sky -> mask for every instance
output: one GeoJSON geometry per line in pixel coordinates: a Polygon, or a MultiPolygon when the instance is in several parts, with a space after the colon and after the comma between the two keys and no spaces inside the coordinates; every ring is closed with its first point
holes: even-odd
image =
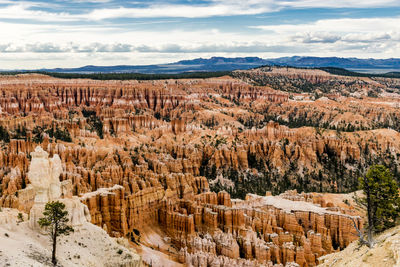
{"type": "Polygon", "coordinates": [[[400,0],[198,0],[168,0],[164,1],[142,0],[127,1],[107,0],[58,0],[50,1],[40,0],[22,1],[0,0],[0,69],[31,69],[65,67],[78,67],[88,65],[142,65],[175,62],[183,59],[204,58],[215,56],[233,57],[256,56],[263,58],[272,58],[297,55],[302,56],[327,56],[373,58],[385,58],[400,57],[400,0]]]}

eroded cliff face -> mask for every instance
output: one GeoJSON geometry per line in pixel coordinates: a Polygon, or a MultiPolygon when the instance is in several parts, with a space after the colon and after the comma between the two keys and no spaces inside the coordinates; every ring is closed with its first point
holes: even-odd
{"type": "MultiPolygon", "coordinates": [[[[324,195],[289,192],[276,196],[264,196],[267,190],[277,195],[289,189],[312,191],[347,192],[356,188],[358,178],[370,164],[378,162],[390,165],[393,171],[397,170],[400,151],[400,136],[397,130],[397,97],[388,95],[377,98],[336,97],[330,93],[315,101],[314,94],[291,94],[270,88],[276,86],[254,86],[240,80],[227,77],[200,80],[124,81],[63,80],[40,76],[0,77],[0,143],[0,175],[1,187],[0,206],[15,208],[28,212],[33,204],[34,193],[25,189],[29,182],[27,176],[31,153],[38,143],[52,156],[59,154],[63,168],[60,178],[64,186],[88,206],[93,223],[103,228],[111,235],[129,237],[143,253],[152,248],[165,256],[189,266],[223,266],[286,265],[315,266],[318,257],[344,248],[356,237],[352,235],[352,217],[361,228],[362,222],[351,207],[330,200],[324,195]],[[149,235],[149,230],[156,231],[161,241],[157,243],[149,235]]],[[[312,76],[301,76],[315,86],[339,78],[312,76]]],[[[280,73],[278,77],[283,84],[299,77],[280,73]]],[[[378,80],[384,90],[395,81],[378,80]]]]}
{"type": "MultiPolygon", "coordinates": [[[[179,254],[181,262],[185,262],[190,266],[201,266],[205,263],[210,266],[218,266],[230,261],[236,265],[243,264],[271,266],[275,264],[295,262],[301,266],[315,266],[318,257],[345,247],[354,240],[353,231],[353,223],[350,217],[345,216],[341,213],[327,210],[306,202],[296,202],[279,197],[270,196],[264,197],[250,195],[243,201],[231,201],[228,194],[224,192],[217,193],[206,193],[196,196],[194,204],[186,201],[172,207],[165,207],[160,215],[161,222],[169,220],[173,222],[178,221],[178,224],[166,224],[166,231],[181,248],[179,254]]],[[[362,224],[360,220],[356,218],[358,224],[362,224]]]]}

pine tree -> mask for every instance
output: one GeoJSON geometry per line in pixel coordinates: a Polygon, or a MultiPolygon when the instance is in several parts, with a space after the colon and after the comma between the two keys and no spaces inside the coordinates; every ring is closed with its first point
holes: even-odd
{"type": "MultiPolygon", "coordinates": [[[[370,247],[374,245],[373,233],[381,232],[391,227],[395,226],[400,214],[400,205],[399,188],[397,183],[389,169],[382,165],[372,165],[369,169],[366,175],[359,179],[360,187],[363,191],[364,195],[362,198],[357,199],[357,202],[366,208],[368,221],[367,222],[367,240],[362,241],[370,247]]],[[[360,235],[360,242],[362,238],[360,235]]]]}
{"type": "Polygon", "coordinates": [[[58,201],[54,202],[54,201],[46,204],[45,209],[43,213],[44,217],[39,219],[38,223],[42,228],[44,227],[48,233],[52,242],[53,247],[52,250],[52,262],[55,266],[57,263],[56,257],[56,253],[57,237],[61,235],[69,235],[69,233],[74,231],[74,229],[67,225],[68,220],[67,215],[68,217],[68,211],[65,211],[65,204],[58,201]]]}

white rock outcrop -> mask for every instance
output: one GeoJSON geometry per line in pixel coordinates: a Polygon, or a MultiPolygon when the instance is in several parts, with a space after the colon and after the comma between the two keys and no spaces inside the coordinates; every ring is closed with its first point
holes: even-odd
{"type": "Polygon", "coordinates": [[[65,204],[69,219],[69,224],[72,226],[78,226],[82,225],[86,222],[90,222],[90,214],[87,206],[81,203],[78,197],[72,195],[70,192],[66,192],[71,187],[68,187],[67,183],[61,183],[59,177],[62,171],[62,165],[59,157],[56,153],[52,158],[49,158],[48,153],[39,146],[37,146],[34,152],[31,153],[32,160],[29,169],[28,176],[35,193],[34,203],[30,211],[30,227],[33,229],[40,230],[40,227],[37,222],[43,215],[45,204],[50,201],[59,201],[65,204]],[[64,195],[64,199],[60,197],[64,195]]]}
{"type": "Polygon", "coordinates": [[[34,152],[31,152],[32,160],[29,168],[28,177],[35,192],[35,203],[47,203],[47,202],[59,199],[61,195],[61,184],[59,180],[59,177],[62,171],[61,161],[58,155],[56,153],[50,160],[47,152],[43,150],[40,146],[37,146],[34,152]]]}

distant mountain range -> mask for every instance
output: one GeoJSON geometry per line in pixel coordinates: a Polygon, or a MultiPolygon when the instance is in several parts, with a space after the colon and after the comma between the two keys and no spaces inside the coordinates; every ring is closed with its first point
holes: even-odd
{"type": "Polygon", "coordinates": [[[315,68],[324,67],[331,67],[342,68],[354,71],[368,73],[377,73],[396,72],[400,71],[400,58],[382,59],[366,59],[350,58],[328,57],[306,57],[294,56],[292,57],[284,57],[272,59],[264,59],[257,57],[227,58],[223,57],[213,57],[209,59],[200,58],[191,60],[184,60],[173,63],[153,65],[127,65],[105,66],[94,66],[90,65],[78,68],[67,68],[41,69],[37,71],[71,73],[136,73],[153,74],[171,74],[189,72],[201,72],[230,71],[238,69],[249,69],[259,67],[265,65],[274,65],[300,67],[311,67],[315,68]]]}
{"type": "Polygon", "coordinates": [[[328,57],[306,57],[295,56],[291,57],[285,57],[273,59],[266,59],[273,65],[277,65],[299,67],[310,67],[314,68],[329,67],[343,68],[349,70],[361,72],[376,73],[396,72],[400,71],[400,58],[380,59],[368,59],[350,58],[328,57]]]}

